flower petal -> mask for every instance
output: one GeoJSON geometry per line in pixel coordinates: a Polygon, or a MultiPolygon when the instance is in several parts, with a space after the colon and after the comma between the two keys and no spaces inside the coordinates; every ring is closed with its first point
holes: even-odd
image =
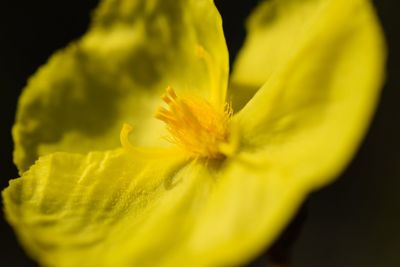
{"type": "Polygon", "coordinates": [[[273,169],[273,166],[269,166],[254,164],[245,160],[240,155],[229,163],[218,177],[218,181],[215,185],[205,205],[198,215],[200,218],[191,240],[191,244],[204,260],[202,266],[243,266],[267,249],[279,235],[301,204],[307,193],[307,189],[302,181],[285,179],[285,174],[273,169]]]}
{"type": "Polygon", "coordinates": [[[305,191],[300,181],[281,179],[281,173],[265,172],[265,168],[246,163],[239,158],[227,160],[222,166],[215,166],[199,161],[187,163],[181,158],[163,160],[147,158],[137,158],[120,150],[104,152],[95,152],[85,156],[77,154],[57,153],[42,157],[20,178],[12,181],[3,194],[6,215],[22,243],[32,257],[44,266],[57,266],[62,267],[79,266],[84,262],[86,267],[97,266],[228,266],[242,264],[249,260],[274,239],[304,197],[305,191]]]}
{"type": "Polygon", "coordinates": [[[168,85],[173,86],[177,92],[189,91],[194,94],[206,96],[219,103],[224,101],[225,96],[228,71],[228,57],[219,14],[211,0],[160,0],[154,1],[104,0],[96,12],[90,30],[79,40],[53,55],[47,64],[41,68],[30,80],[19,101],[16,123],[13,129],[15,144],[14,161],[22,173],[41,155],[45,155],[56,151],[80,152],[111,149],[119,146],[118,134],[124,121],[132,124],[135,128],[132,139],[136,145],[154,145],[163,143],[162,133],[165,125],[152,118],[157,107],[160,103],[159,98],[168,85]]]}
{"type": "Polygon", "coordinates": [[[3,193],[6,216],[16,231],[21,241],[31,256],[45,266],[78,266],[85,262],[85,266],[128,266],[130,265],[106,264],[111,262],[128,261],[130,257],[125,259],[123,254],[127,251],[141,250],[141,241],[132,247],[126,246],[126,241],[135,240],[145,226],[148,216],[156,216],[158,212],[162,212],[164,204],[160,201],[167,192],[179,194],[179,186],[175,190],[175,183],[179,183],[179,176],[177,172],[182,163],[182,158],[172,159],[171,157],[162,161],[149,159],[137,159],[120,150],[90,153],[86,156],[77,154],[57,153],[42,157],[20,178],[11,181],[10,185],[3,193]]]}
{"type": "Polygon", "coordinates": [[[232,96],[235,111],[240,110],[250,99],[256,92],[282,64],[286,63],[293,53],[313,29],[316,25],[316,17],[321,15],[321,11],[327,4],[330,0],[312,0],[308,1],[300,0],[272,0],[268,1],[262,1],[251,14],[246,23],[247,35],[244,44],[237,57],[234,63],[230,84],[230,92],[232,96]]]}
{"type": "Polygon", "coordinates": [[[242,110],[235,119],[242,130],[242,147],[249,152],[249,159],[279,168],[286,173],[288,178],[301,179],[312,187],[317,187],[327,183],[339,172],[350,159],[367,127],[379,95],[379,90],[382,85],[385,59],[385,50],[383,36],[370,2],[362,0],[352,1],[336,1],[324,1],[323,7],[313,21],[313,28],[308,31],[308,37],[299,43],[299,49],[295,51],[284,66],[271,75],[268,81],[242,110]]]}
{"type": "Polygon", "coordinates": [[[261,2],[251,14],[247,21],[246,26],[248,33],[244,44],[235,62],[233,73],[232,82],[244,85],[258,88],[263,85],[268,78],[278,66],[285,62],[289,56],[292,49],[296,48],[300,39],[304,38],[312,24],[310,23],[325,1],[317,0],[312,1],[290,0],[274,0],[261,2]]]}

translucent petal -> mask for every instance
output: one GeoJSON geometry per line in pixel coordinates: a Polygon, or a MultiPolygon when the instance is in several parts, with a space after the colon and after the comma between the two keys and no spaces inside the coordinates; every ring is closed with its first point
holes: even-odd
{"type": "Polygon", "coordinates": [[[298,44],[298,48],[281,68],[272,74],[268,81],[235,118],[242,130],[242,147],[250,153],[249,157],[256,161],[279,168],[286,173],[288,178],[300,179],[314,187],[327,183],[343,168],[353,154],[365,131],[377,101],[384,74],[385,52],[383,36],[370,2],[361,0],[353,1],[338,1],[324,1],[324,5],[312,22],[313,26],[308,32],[307,38],[298,44]]]}
{"type": "Polygon", "coordinates": [[[165,158],[163,161],[133,157],[122,151],[118,150],[107,152],[95,152],[85,156],[77,154],[57,153],[42,157],[21,178],[11,181],[9,188],[3,192],[6,216],[16,231],[21,241],[29,253],[44,266],[80,266],[84,261],[86,266],[128,266],[107,263],[130,259],[121,259],[119,253],[129,250],[134,252],[142,246],[140,242],[133,247],[126,246],[126,242],[135,237],[149,217],[158,210],[163,210],[159,206],[165,205],[160,200],[166,192],[172,190],[179,181],[177,172],[181,166],[182,159],[165,158]]]}
{"type": "Polygon", "coordinates": [[[247,160],[245,155],[240,154],[227,164],[222,172],[217,175],[217,181],[210,191],[209,197],[205,203],[203,209],[198,212],[199,219],[195,226],[189,245],[200,257],[194,257],[192,262],[200,262],[199,266],[244,266],[253,259],[267,249],[280,233],[292,217],[306,196],[308,188],[301,181],[293,179],[289,180],[285,178],[285,173],[281,173],[279,169],[275,170],[274,166],[258,164],[247,160]]]}
{"type": "Polygon", "coordinates": [[[197,161],[187,162],[182,158],[168,157],[162,160],[143,157],[138,158],[121,150],[105,152],[95,152],[85,156],[77,154],[57,153],[42,157],[20,178],[12,181],[3,194],[6,215],[28,253],[42,265],[64,267],[81,266],[83,261],[87,267],[116,266],[235,266],[246,262],[263,248],[271,243],[304,197],[305,191],[302,184],[295,180],[280,179],[282,174],[271,169],[267,173],[265,166],[260,166],[244,161],[239,157],[228,160],[221,165],[197,161]]]}
{"type": "Polygon", "coordinates": [[[169,84],[179,93],[188,92],[204,96],[219,104],[223,102],[225,97],[228,68],[228,57],[219,14],[211,0],[157,0],[153,1],[125,0],[104,0],[96,11],[89,31],[79,40],[54,54],[46,64],[30,79],[19,101],[16,123],[13,129],[15,144],[14,159],[21,173],[25,171],[38,157],[56,151],[83,152],[115,148],[119,146],[118,134],[124,121],[134,125],[132,141],[137,145],[164,144],[163,133],[164,125],[153,117],[156,107],[161,103],[159,98],[169,84]]]}
{"type": "Polygon", "coordinates": [[[245,42],[234,63],[230,86],[230,91],[236,112],[243,107],[254,94],[269,78],[274,71],[287,61],[292,54],[294,50],[298,48],[304,38],[308,38],[308,34],[312,29],[315,24],[315,17],[320,15],[319,13],[324,5],[330,1],[322,0],[271,0],[269,1],[262,1],[251,14],[246,24],[247,34],[245,42]]]}

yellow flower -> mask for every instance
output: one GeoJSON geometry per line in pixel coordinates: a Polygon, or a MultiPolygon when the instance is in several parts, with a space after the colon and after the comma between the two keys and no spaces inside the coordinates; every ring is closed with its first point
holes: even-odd
{"type": "Polygon", "coordinates": [[[248,21],[248,38],[234,65],[228,88],[228,55],[219,14],[211,0],[103,0],[94,15],[90,29],[82,38],[57,53],[30,80],[21,97],[13,134],[15,142],[15,161],[22,177],[11,181],[3,196],[6,216],[28,253],[43,266],[226,266],[246,263],[272,242],[286,225],[308,193],[332,181],[351,158],[367,126],[377,100],[383,77],[385,54],[383,36],[369,0],[274,0],[261,3],[248,21]]]}

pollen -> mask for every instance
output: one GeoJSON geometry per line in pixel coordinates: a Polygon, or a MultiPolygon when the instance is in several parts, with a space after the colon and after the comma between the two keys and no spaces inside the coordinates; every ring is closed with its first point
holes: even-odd
{"type": "Polygon", "coordinates": [[[177,95],[170,85],[166,90],[165,94],[161,98],[167,104],[167,108],[161,106],[157,111],[155,117],[160,120],[166,123],[170,135],[168,138],[169,141],[178,145],[192,156],[202,158],[222,158],[223,156],[220,149],[221,145],[227,142],[229,131],[229,124],[232,114],[232,108],[228,105],[221,109],[216,108],[203,98],[181,97],[177,95]]]}

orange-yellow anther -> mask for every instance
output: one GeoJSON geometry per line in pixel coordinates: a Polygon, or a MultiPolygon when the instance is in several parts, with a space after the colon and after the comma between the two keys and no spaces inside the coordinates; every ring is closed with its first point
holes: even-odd
{"type": "Polygon", "coordinates": [[[168,106],[168,108],[160,107],[157,111],[155,117],[160,120],[166,123],[171,136],[169,140],[178,145],[186,151],[192,156],[206,158],[221,158],[222,154],[219,148],[221,144],[226,142],[228,137],[228,126],[232,112],[231,108],[228,105],[223,111],[214,107],[208,102],[202,98],[184,97],[178,97],[175,92],[171,87],[167,87],[166,92],[161,98],[168,106]]]}

